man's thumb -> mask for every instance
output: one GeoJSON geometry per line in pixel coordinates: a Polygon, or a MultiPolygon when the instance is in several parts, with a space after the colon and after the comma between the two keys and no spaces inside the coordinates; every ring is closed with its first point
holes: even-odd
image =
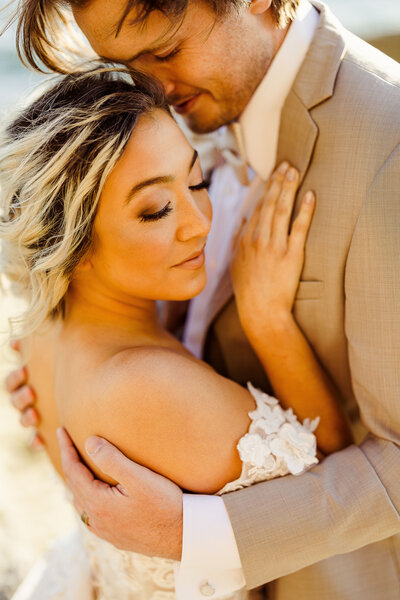
{"type": "Polygon", "coordinates": [[[127,458],[124,454],[109,442],[101,437],[93,436],[87,439],[85,443],[85,449],[92,462],[105,474],[125,486],[132,479],[138,466],[127,458]]]}

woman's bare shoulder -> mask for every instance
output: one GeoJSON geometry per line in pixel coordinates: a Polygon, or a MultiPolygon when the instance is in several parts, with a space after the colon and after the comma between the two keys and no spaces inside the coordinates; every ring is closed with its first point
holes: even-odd
{"type": "Polygon", "coordinates": [[[105,364],[90,392],[90,399],[87,420],[91,430],[88,434],[101,435],[116,445],[132,459],[174,480],[183,488],[204,493],[216,491],[240,473],[240,462],[236,449],[236,443],[247,430],[249,422],[248,413],[254,406],[249,393],[238,385],[223,378],[203,363],[187,355],[163,347],[145,347],[126,350],[114,356],[105,364]]]}
{"type": "Polygon", "coordinates": [[[121,386],[131,386],[134,381],[136,386],[151,390],[165,384],[170,389],[171,381],[175,384],[183,383],[187,385],[191,383],[193,374],[198,378],[217,380],[220,376],[208,365],[184,351],[180,352],[170,348],[159,346],[139,346],[124,350],[114,355],[101,366],[101,375],[102,385],[121,386]]]}

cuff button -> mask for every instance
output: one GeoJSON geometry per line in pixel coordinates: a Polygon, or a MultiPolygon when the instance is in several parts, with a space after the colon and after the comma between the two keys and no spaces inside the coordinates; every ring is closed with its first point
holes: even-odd
{"type": "Polygon", "coordinates": [[[211,585],[208,581],[205,581],[200,584],[199,589],[201,594],[206,597],[212,597],[215,593],[215,587],[211,585]]]}

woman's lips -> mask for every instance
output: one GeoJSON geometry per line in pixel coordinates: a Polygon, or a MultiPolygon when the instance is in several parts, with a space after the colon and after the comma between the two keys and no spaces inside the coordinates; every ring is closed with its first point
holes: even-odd
{"type": "Polygon", "coordinates": [[[173,106],[175,111],[179,114],[184,115],[182,114],[186,114],[191,110],[192,110],[196,101],[199,96],[200,95],[196,95],[189,98],[183,102],[179,104],[173,106]]]}
{"type": "Polygon", "coordinates": [[[179,264],[175,265],[176,268],[180,268],[184,269],[193,270],[201,268],[204,264],[205,260],[205,256],[204,249],[198,255],[179,264]]]}

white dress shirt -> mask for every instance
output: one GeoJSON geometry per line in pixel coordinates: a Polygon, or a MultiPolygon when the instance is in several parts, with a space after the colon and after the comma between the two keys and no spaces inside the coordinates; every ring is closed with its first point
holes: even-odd
{"type": "MultiPolygon", "coordinates": [[[[184,343],[196,356],[201,357],[205,335],[208,305],[224,272],[228,268],[234,234],[244,215],[249,214],[257,196],[253,191],[259,188],[260,180],[267,180],[275,165],[282,108],[311,43],[319,22],[319,12],[306,0],[302,0],[295,18],[266,75],[257,89],[239,120],[243,146],[249,168],[248,175],[250,180],[256,176],[249,188],[239,182],[232,158],[221,162],[214,168],[210,193],[214,211],[212,226],[206,248],[207,284],[202,293],[191,301],[184,334],[184,343]]],[[[178,600],[202,600],[206,597],[218,598],[232,593],[245,585],[239,554],[230,521],[222,499],[217,496],[183,494],[183,545],[181,562],[176,574],[176,591],[178,600]]],[[[230,135],[223,127],[216,135],[217,145],[223,145],[223,137],[230,135]]]]}

